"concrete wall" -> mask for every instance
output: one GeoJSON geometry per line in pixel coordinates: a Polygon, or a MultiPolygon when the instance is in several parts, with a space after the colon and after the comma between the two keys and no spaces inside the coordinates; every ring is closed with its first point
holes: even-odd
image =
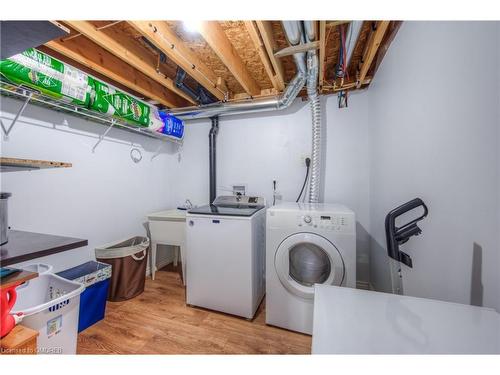
{"type": "Polygon", "coordinates": [[[499,88],[497,84],[499,65],[498,52],[498,24],[485,22],[405,22],[389,50],[368,94],[371,105],[371,232],[372,236],[371,281],[377,290],[391,290],[385,250],[384,217],[389,210],[417,196],[422,198],[429,206],[430,214],[422,223],[423,235],[410,240],[403,248],[413,257],[414,268],[403,267],[404,294],[500,308],[499,250],[499,149],[499,88]]]}
{"type": "MultiPolygon", "coordinates": [[[[46,109],[29,105],[6,141],[2,136],[1,156],[72,162],[73,168],[12,172],[1,174],[1,190],[13,193],[9,201],[9,224],[14,229],[89,239],[89,246],[39,259],[54,265],[56,271],[93,259],[95,246],[137,235],[146,234],[143,224],[147,213],[168,208],[172,205],[171,183],[173,176],[170,172],[176,150],[171,144],[165,145],[163,153],[151,161],[159,141],[118,130],[112,130],[109,137],[92,154],[92,147],[106,127],[46,109]],[[129,155],[132,145],[142,150],[143,160],[136,165],[129,155]]],[[[7,126],[22,102],[2,97],[1,102],[1,118],[7,126]]],[[[159,263],[167,263],[172,254],[165,251],[159,263]]]]}
{"type": "MultiPolygon", "coordinates": [[[[284,201],[295,201],[302,185],[305,173],[304,157],[310,156],[311,142],[311,119],[309,105],[298,99],[286,112],[270,112],[243,116],[221,117],[219,134],[217,140],[217,164],[218,194],[231,194],[230,190],[233,184],[247,184],[248,192],[265,197],[268,203],[272,202],[272,182],[277,179],[277,189],[282,195],[284,201]]],[[[368,105],[366,94],[355,94],[350,99],[350,106],[346,109],[338,109],[335,96],[323,97],[323,119],[325,124],[324,145],[324,177],[323,196],[325,202],[337,202],[345,204],[354,210],[357,216],[358,252],[358,280],[368,281],[369,227],[369,124],[367,111],[368,105]]],[[[210,127],[210,120],[199,120],[188,125],[181,158],[176,175],[176,200],[181,203],[188,197],[194,204],[206,204],[208,200],[208,134],[210,127]]]]}

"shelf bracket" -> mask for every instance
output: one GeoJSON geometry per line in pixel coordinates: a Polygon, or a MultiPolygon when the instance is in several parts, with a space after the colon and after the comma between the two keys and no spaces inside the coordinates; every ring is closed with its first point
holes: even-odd
{"type": "Polygon", "coordinates": [[[26,98],[25,102],[23,104],[7,129],[4,124],[4,123],[0,118],[0,124],[5,137],[6,138],[8,138],[9,134],[13,128],[18,119],[22,114],[30,101],[33,94],[33,93],[30,92],[26,98]]]}
{"type": "Polygon", "coordinates": [[[106,136],[116,123],[115,119],[111,119],[111,123],[104,133],[103,134],[99,136],[99,139],[95,145],[93,146],[92,151],[94,154],[98,145],[103,141],[106,136]]]}

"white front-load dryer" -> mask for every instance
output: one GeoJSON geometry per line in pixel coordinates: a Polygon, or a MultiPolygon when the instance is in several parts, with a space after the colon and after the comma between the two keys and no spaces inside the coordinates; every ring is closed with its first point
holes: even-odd
{"type": "Polygon", "coordinates": [[[283,203],[268,209],[266,224],[266,323],[272,325],[312,335],[313,304],[314,300],[314,284],[323,284],[356,288],[356,250],[355,213],[343,205],[333,204],[283,203]]]}

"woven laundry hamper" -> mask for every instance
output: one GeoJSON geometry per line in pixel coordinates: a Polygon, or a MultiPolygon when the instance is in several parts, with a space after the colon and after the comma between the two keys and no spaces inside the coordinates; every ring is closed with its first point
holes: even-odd
{"type": "Polygon", "coordinates": [[[112,271],[108,295],[108,301],[118,302],[130,299],[140,294],[144,291],[147,262],[147,254],[149,246],[149,239],[146,237],[137,236],[132,238],[109,244],[98,247],[95,250],[96,259],[100,262],[106,263],[112,265],[112,271]]]}

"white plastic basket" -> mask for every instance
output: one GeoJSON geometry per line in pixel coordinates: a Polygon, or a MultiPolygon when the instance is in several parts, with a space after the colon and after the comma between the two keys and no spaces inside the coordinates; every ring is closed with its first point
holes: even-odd
{"type": "Polygon", "coordinates": [[[35,272],[41,275],[48,273],[52,273],[53,267],[52,265],[49,265],[41,263],[35,263],[20,267],[24,270],[32,272],[35,272]]]}
{"type": "Polygon", "coordinates": [[[17,293],[17,300],[10,314],[24,314],[21,324],[38,331],[37,348],[39,354],[76,354],[80,296],[85,288],[82,284],[68,280],[53,274],[47,273],[29,281],[28,285],[22,285],[16,289],[17,293]]]}

